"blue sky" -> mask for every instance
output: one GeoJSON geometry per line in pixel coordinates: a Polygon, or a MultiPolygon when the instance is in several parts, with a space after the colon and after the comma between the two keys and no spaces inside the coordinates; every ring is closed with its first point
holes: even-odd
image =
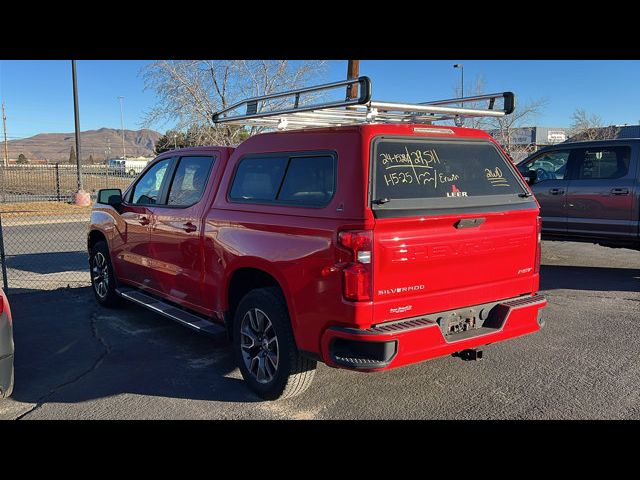
{"type": "MultiPolygon", "coordinates": [[[[454,88],[460,84],[460,70],[452,68],[453,63],[464,63],[465,88],[469,88],[477,75],[484,75],[487,92],[514,91],[519,102],[546,97],[548,103],[542,114],[538,116],[535,124],[545,126],[569,126],[574,109],[582,108],[601,117],[605,123],[636,124],[640,121],[640,61],[546,61],[474,60],[455,59],[451,60],[361,60],[360,73],[372,77],[374,100],[417,102],[454,97],[454,88]]],[[[0,96],[6,102],[8,135],[10,139],[25,137],[46,132],[72,132],[74,128],[70,61],[0,61],[0,96]]],[[[105,127],[120,128],[120,109],[117,97],[124,96],[124,113],[125,129],[140,129],[144,111],[154,104],[155,97],[153,91],[145,91],[140,69],[149,61],[83,61],[77,61],[81,130],[87,130],[105,127]]],[[[346,77],[346,61],[330,61],[327,73],[321,81],[335,81],[346,77]]],[[[163,133],[172,124],[153,126],[163,133]]]]}

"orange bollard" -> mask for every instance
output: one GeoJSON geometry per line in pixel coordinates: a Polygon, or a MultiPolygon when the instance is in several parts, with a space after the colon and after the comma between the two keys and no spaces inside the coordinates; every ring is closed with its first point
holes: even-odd
{"type": "Polygon", "coordinates": [[[75,205],[82,206],[90,206],[91,204],[91,200],[90,195],[89,193],[84,191],[85,190],[79,190],[74,196],[74,201],[75,205]]]}

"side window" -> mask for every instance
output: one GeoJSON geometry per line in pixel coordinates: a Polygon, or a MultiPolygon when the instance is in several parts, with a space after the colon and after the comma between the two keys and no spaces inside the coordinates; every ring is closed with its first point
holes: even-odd
{"type": "Polygon", "coordinates": [[[560,150],[546,153],[539,156],[524,166],[524,171],[521,173],[526,173],[528,171],[535,172],[536,179],[536,183],[545,180],[562,180],[567,178],[567,166],[570,153],[570,150],[560,150]]]}
{"type": "Polygon", "coordinates": [[[169,165],[172,159],[168,158],[158,162],[149,169],[139,180],[133,190],[131,198],[131,203],[138,204],[156,204],[158,200],[158,196],[169,165]]]}
{"type": "Polygon", "coordinates": [[[577,151],[576,162],[577,179],[615,179],[623,177],[628,174],[630,157],[630,147],[597,147],[577,151]]]}
{"type": "Polygon", "coordinates": [[[330,156],[311,156],[307,157],[294,157],[290,159],[282,187],[278,196],[277,200],[289,203],[299,203],[305,205],[321,206],[327,204],[333,196],[335,184],[335,173],[334,158],[330,156]]]}
{"type": "Polygon", "coordinates": [[[229,196],[231,200],[262,203],[268,202],[314,206],[325,206],[333,196],[335,188],[335,160],[333,156],[325,155],[293,156],[286,155],[281,157],[247,157],[241,160],[237,168],[229,196]]]}
{"type": "Polygon", "coordinates": [[[280,187],[288,159],[287,157],[246,157],[239,162],[230,193],[230,198],[239,201],[274,201],[280,187]]]}
{"type": "Polygon", "coordinates": [[[205,188],[214,159],[211,157],[192,156],[194,157],[182,157],[180,160],[170,187],[167,204],[175,206],[189,206],[198,202],[201,198],[205,188]]]}

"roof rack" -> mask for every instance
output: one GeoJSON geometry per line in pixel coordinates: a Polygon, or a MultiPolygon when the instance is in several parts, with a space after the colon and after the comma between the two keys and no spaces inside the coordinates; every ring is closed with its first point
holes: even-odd
{"type": "Polygon", "coordinates": [[[371,100],[371,80],[365,76],[354,79],[347,80],[246,99],[213,114],[213,121],[216,125],[224,123],[247,126],[260,126],[281,129],[295,129],[315,127],[324,127],[378,123],[400,124],[407,123],[431,123],[435,121],[454,119],[458,125],[463,117],[499,117],[512,113],[515,107],[515,98],[513,92],[507,92],[413,104],[375,101],[371,100]],[[326,100],[322,98],[330,92],[347,87],[346,99],[326,100]],[[350,87],[358,83],[360,94],[358,98],[349,98],[350,87]],[[502,108],[496,108],[496,100],[502,100],[502,108]],[[478,104],[487,103],[486,108],[479,108],[478,104]],[[473,103],[472,107],[463,107],[465,103],[473,103]],[[240,110],[244,107],[244,113],[240,110]]]}

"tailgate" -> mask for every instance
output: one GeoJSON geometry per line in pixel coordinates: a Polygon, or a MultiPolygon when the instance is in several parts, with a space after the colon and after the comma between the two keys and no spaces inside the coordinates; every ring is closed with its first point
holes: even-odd
{"type": "Polygon", "coordinates": [[[378,219],[374,228],[373,277],[374,318],[376,322],[457,308],[513,297],[534,291],[538,281],[534,269],[537,238],[536,229],[537,210],[462,216],[458,215],[426,218],[378,219]],[[464,226],[468,224],[481,223],[476,226],[464,226]]]}

